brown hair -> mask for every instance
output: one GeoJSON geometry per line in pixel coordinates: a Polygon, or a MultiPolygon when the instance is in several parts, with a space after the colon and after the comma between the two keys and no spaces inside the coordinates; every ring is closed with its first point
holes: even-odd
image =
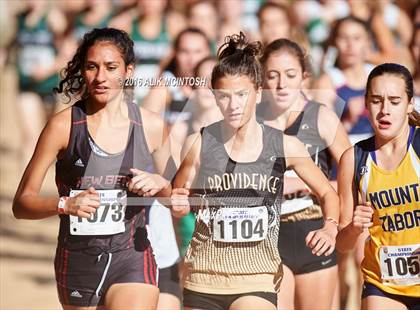
{"type": "MultiPolygon", "coordinates": [[[[85,34],[74,56],[67,64],[67,67],[62,72],[63,77],[58,86],[53,89],[57,93],[64,93],[70,103],[72,95],[82,95],[82,98],[87,97],[85,83],[83,76],[83,72],[88,51],[96,42],[109,42],[116,46],[120,52],[124,61],[126,67],[130,64],[135,64],[134,45],[133,41],[125,31],[112,28],[96,28],[85,34]]],[[[130,100],[132,100],[132,90],[126,93],[129,95],[130,100]]]]}
{"type": "Polygon", "coordinates": [[[261,42],[257,41],[249,43],[244,33],[242,31],[238,36],[237,34],[225,37],[225,42],[219,49],[217,55],[217,63],[212,71],[211,82],[213,89],[217,80],[227,75],[245,75],[249,77],[257,89],[262,86],[262,67],[258,59],[260,56],[262,48],[261,42]]]}
{"type": "MultiPolygon", "coordinates": [[[[370,73],[367,80],[365,97],[367,97],[373,78],[387,74],[394,75],[400,77],[404,80],[405,84],[405,90],[409,101],[413,99],[414,93],[413,78],[409,70],[404,66],[399,64],[393,63],[385,63],[375,67],[370,73]]],[[[414,126],[420,126],[420,113],[414,110],[409,114],[409,125],[414,126]]]]}
{"type": "Polygon", "coordinates": [[[297,43],[288,39],[283,38],[275,40],[266,46],[264,50],[263,56],[261,58],[261,64],[265,65],[269,57],[274,53],[281,51],[286,51],[297,58],[302,69],[302,73],[305,72],[309,72],[310,68],[308,58],[305,53],[304,49],[300,47],[297,43]]]}

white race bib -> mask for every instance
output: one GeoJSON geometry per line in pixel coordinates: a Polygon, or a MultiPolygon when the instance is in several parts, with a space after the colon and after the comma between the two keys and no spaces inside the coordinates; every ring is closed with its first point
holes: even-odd
{"type": "Polygon", "coordinates": [[[268,212],[266,206],[262,206],[258,207],[236,208],[222,208],[217,211],[213,221],[213,237],[215,241],[226,242],[252,242],[264,240],[266,238],[268,229],[268,212]]]}
{"type": "Polygon", "coordinates": [[[381,277],[384,284],[390,283],[388,284],[402,285],[404,286],[420,284],[420,244],[413,244],[415,245],[395,246],[382,246],[379,253],[380,259],[381,277]]]}
{"type": "MultiPolygon", "coordinates": [[[[127,201],[127,195],[125,190],[97,190],[100,197],[100,206],[90,219],[70,215],[70,233],[73,235],[114,235],[125,231],[125,225],[124,220],[127,201]]],[[[80,190],[72,190],[69,197],[73,197],[84,191],[80,190]]]]}

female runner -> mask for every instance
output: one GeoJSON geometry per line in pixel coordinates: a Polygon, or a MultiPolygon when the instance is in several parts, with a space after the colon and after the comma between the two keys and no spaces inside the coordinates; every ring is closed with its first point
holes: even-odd
{"type": "MultiPolygon", "coordinates": [[[[296,136],[306,147],[315,163],[324,173],[328,179],[330,173],[331,159],[338,163],[342,154],[350,145],[346,132],[335,113],[322,104],[307,99],[303,92],[303,84],[309,76],[307,69],[308,65],[302,48],[296,43],[287,39],[278,39],[269,44],[265,49],[262,61],[265,73],[265,87],[268,91],[258,109],[266,124],[281,130],[286,134],[296,136]]],[[[305,246],[305,238],[310,231],[322,228],[325,224],[319,202],[308,190],[306,184],[301,181],[293,171],[289,170],[285,174],[284,182],[283,201],[281,208],[281,220],[279,239],[279,250],[284,266],[284,280],[281,285],[278,302],[281,309],[293,309],[295,305],[300,309],[316,308],[321,309],[330,309],[332,305],[334,292],[338,294],[337,279],[337,264],[335,251],[328,256],[318,256],[305,246]],[[320,285],[324,288],[319,292],[316,306],[310,294],[320,285]]]]}
{"type": "MultiPolygon", "coordinates": [[[[225,119],[203,128],[200,133],[194,134],[188,138],[183,150],[184,160],[174,179],[174,188],[171,198],[174,215],[185,215],[190,211],[189,194],[189,184],[194,184],[193,194],[199,195],[202,204],[197,213],[196,227],[185,258],[184,267],[184,308],[189,309],[241,309],[245,308],[264,309],[276,309],[277,293],[283,273],[280,256],[277,247],[279,225],[277,221],[281,206],[274,201],[282,195],[284,171],[288,168],[294,169],[319,198],[327,217],[338,219],[337,196],[325,177],[309,157],[303,145],[296,138],[284,135],[278,130],[256,122],[256,104],[261,99],[262,68],[257,58],[260,52],[260,42],[248,43],[243,33],[227,38],[226,43],[219,49],[218,62],[213,70],[211,81],[217,104],[225,119]]],[[[325,227],[308,233],[306,244],[312,248],[315,254],[332,254],[337,227],[329,221],[325,227]]],[[[196,201],[191,201],[192,206],[198,205],[196,201]]]]}
{"type": "Polygon", "coordinates": [[[420,289],[420,246],[419,242],[420,228],[420,197],[419,193],[420,165],[420,134],[418,113],[413,110],[413,78],[405,67],[397,64],[385,63],[373,69],[368,78],[366,90],[366,102],[370,121],[375,133],[373,137],[358,143],[352,148],[346,151],[341,158],[338,179],[338,185],[341,209],[340,226],[342,228],[337,237],[337,248],[341,251],[349,251],[354,247],[360,235],[367,231],[369,235],[364,247],[364,257],[361,268],[364,280],[362,296],[362,309],[419,309],[420,301],[419,295],[420,289]]]}
{"type": "Polygon", "coordinates": [[[60,226],[55,263],[56,280],[59,298],[64,309],[102,309],[104,304],[106,309],[136,308],[151,309],[156,307],[159,290],[156,285],[156,267],[144,224],[144,201],[139,201],[139,196],[165,195],[170,193],[170,182],[152,171],[164,172],[169,153],[164,132],[163,121],[152,113],[136,107],[128,97],[120,81],[132,75],[134,61],[133,42],[125,32],[110,28],[94,29],[85,35],[74,57],[68,64],[58,90],[68,95],[81,94],[82,100],[52,117],[42,132],[33,156],[23,176],[14,199],[13,210],[16,219],[38,219],[60,215],[60,226]],[[56,160],[56,180],[59,196],[55,197],[40,196],[39,191],[48,168],[56,160]]]}

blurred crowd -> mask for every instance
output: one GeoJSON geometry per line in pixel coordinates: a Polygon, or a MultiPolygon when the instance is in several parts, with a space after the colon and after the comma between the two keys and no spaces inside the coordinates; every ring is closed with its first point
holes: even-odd
{"type": "MultiPolygon", "coordinates": [[[[311,73],[306,82],[307,96],[326,105],[338,113],[353,143],[373,133],[367,118],[363,99],[367,76],[374,65],[386,62],[396,62],[409,68],[415,80],[416,106],[420,110],[420,6],[416,0],[378,0],[372,1],[350,0],[308,0],[302,1],[282,0],[74,0],[27,0],[23,1],[1,1],[0,69],[11,67],[15,69],[17,79],[16,100],[12,103],[20,120],[19,124],[22,135],[22,166],[26,165],[41,130],[50,115],[70,102],[66,97],[57,97],[52,90],[59,85],[61,70],[71,61],[79,42],[85,33],[94,28],[111,27],[125,30],[133,39],[136,59],[136,69],[131,85],[133,89],[133,99],[136,103],[162,115],[170,126],[175,154],[179,154],[181,146],[188,134],[221,118],[208,84],[170,83],[156,85],[150,81],[161,76],[167,80],[179,78],[204,78],[208,83],[217,50],[225,41],[226,36],[243,32],[253,40],[259,40],[265,45],[279,38],[288,38],[300,44],[307,53],[307,65],[311,73]]],[[[181,234],[192,234],[187,221],[180,226],[181,234]]],[[[181,238],[181,250],[188,244],[188,238],[181,238]]]]}
{"type": "Polygon", "coordinates": [[[129,33],[135,44],[136,70],[133,82],[135,99],[137,103],[164,115],[168,123],[172,126],[173,138],[181,145],[189,131],[196,129],[217,118],[218,114],[213,105],[208,103],[212,96],[204,93],[198,99],[193,94],[197,87],[187,83],[175,83],[152,88],[148,79],[161,76],[166,79],[189,77],[209,77],[212,62],[200,63],[203,59],[212,57],[228,35],[243,31],[252,39],[259,40],[265,45],[278,38],[288,38],[299,43],[307,52],[311,75],[307,83],[308,92],[318,101],[334,109],[339,113],[348,132],[352,134],[365,134],[371,132],[364,116],[363,95],[366,77],[372,65],[387,62],[397,62],[408,67],[414,75],[417,95],[420,93],[419,53],[420,45],[420,10],[416,0],[398,1],[384,0],[372,1],[350,0],[297,1],[279,0],[275,1],[253,0],[79,0],[72,1],[49,0],[3,1],[2,30],[0,65],[12,64],[18,76],[16,106],[21,117],[24,142],[22,153],[26,163],[25,154],[31,154],[37,137],[48,116],[55,111],[58,102],[66,102],[66,98],[57,98],[51,90],[58,85],[60,72],[72,58],[78,43],[86,32],[94,28],[111,27],[122,29],[129,33]]]}

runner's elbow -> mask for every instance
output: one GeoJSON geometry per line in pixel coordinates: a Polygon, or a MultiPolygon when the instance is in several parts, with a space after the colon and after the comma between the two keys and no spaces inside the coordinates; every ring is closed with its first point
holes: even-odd
{"type": "Polygon", "coordinates": [[[20,202],[19,203],[19,199],[14,199],[12,207],[13,216],[17,219],[24,219],[24,213],[23,208],[20,202]]]}

